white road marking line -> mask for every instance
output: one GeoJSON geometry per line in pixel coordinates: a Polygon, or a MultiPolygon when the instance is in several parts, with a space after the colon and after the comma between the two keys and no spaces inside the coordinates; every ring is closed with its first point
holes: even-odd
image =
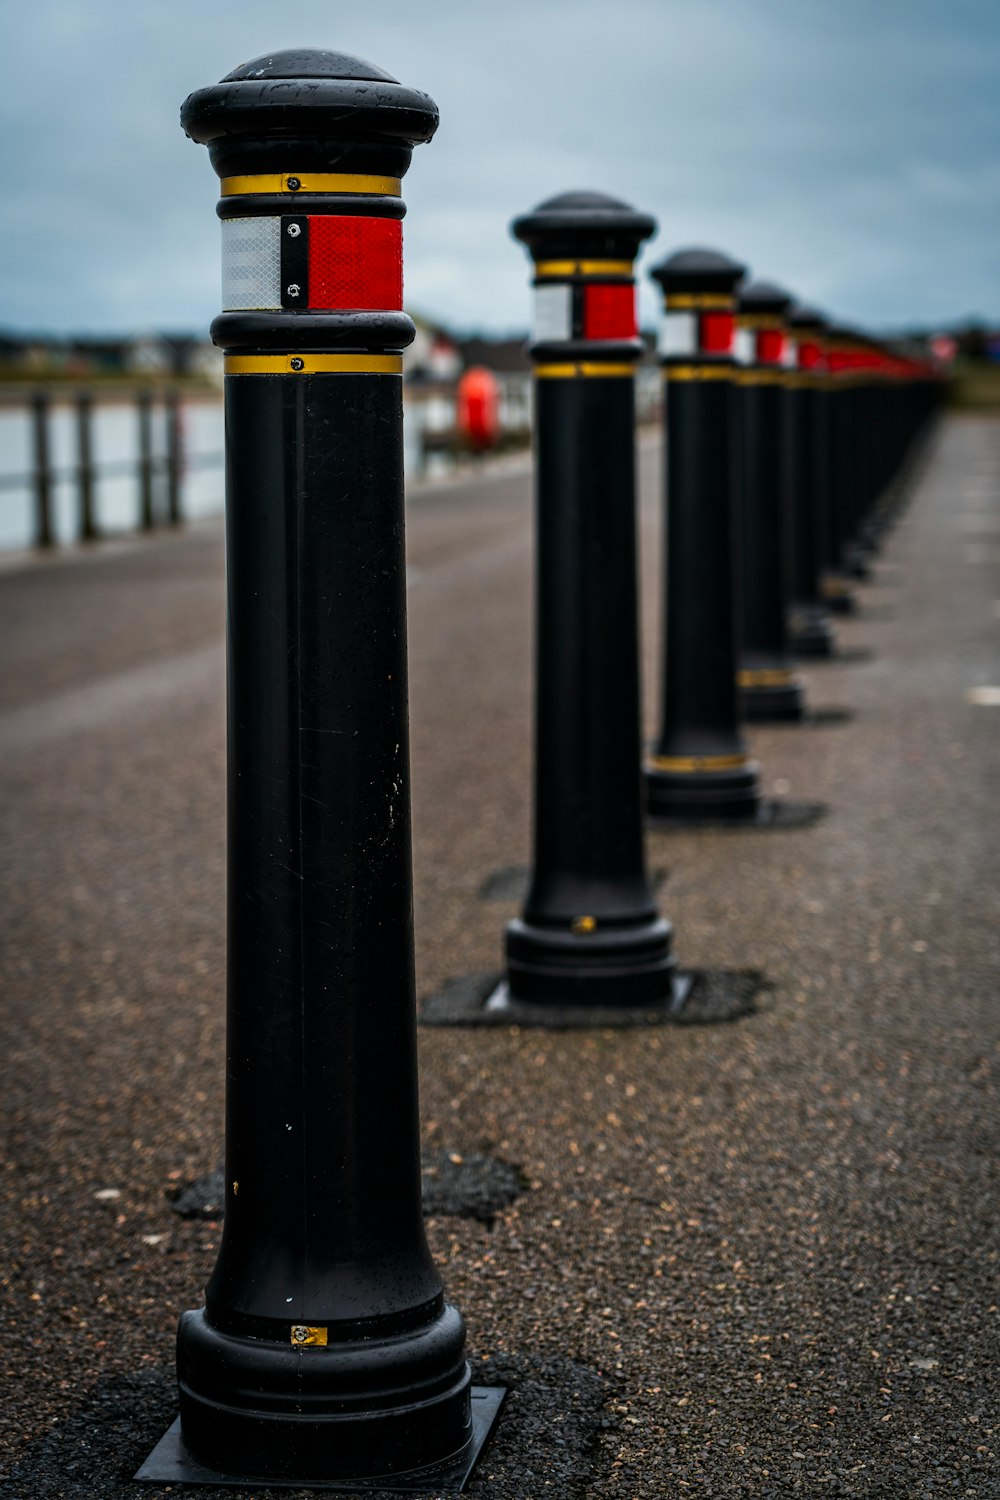
{"type": "Polygon", "coordinates": [[[978,687],[967,689],[965,695],[966,701],[973,705],[980,706],[1000,707],[1000,686],[985,685],[978,687]]]}

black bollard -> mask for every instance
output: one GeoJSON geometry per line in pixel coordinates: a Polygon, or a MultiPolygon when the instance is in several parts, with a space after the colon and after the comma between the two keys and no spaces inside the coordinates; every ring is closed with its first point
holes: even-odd
{"type": "Polygon", "coordinates": [[[735,538],[738,426],[738,370],[733,353],[736,290],[745,269],[721,254],[701,249],[676,252],[651,273],[664,290],[666,310],[663,350],[667,427],[665,465],[666,519],[662,727],[646,771],[648,809],[656,819],[743,821],[757,817],[760,801],[757,768],[748,758],[739,727],[737,695],[736,566],[735,538]]]}
{"type": "Polygon", "coordinates": [[[98,535],[94,506],[93,415],[93,404],[90,392],[82,390],[77,394],[76,405],[78,513],[77,540],[84,542],[95,540],[98,535]]]}
{"type": "Polygon", "coordinates": [[[788,457],[791,504],[792,565],[791,644],[794,653],[804,657],[826,657],[834,652],[834,633],[823,590],[823,572],[829,549],[829,424],[825,337],[826,320],[814,310],[799,304],[788,313],[788,327],[796,348],[795,373],[789,379],[790,428],[788,457]]]}
{"type": "Polygon", "coordinates": [[[53,483],[49,431],[50,403],[48,392],[40,389],[33,394],[31,403],[33,447],[34,532],[33,541],[36,548],[47,549],[56,544],[52,512],[52,497],[53,483]]]}
{"type": "Polygon", "coordinates": [[[530,350],[536,378],[536,487],[537,495],[535,778],[534,859],[523,916],[506,929],[507,979],[510,1000],[554,1005],[635,1006],[666,999],[672,986],[671,930],[657,909],[645,868],[640,767],[641,743],[636,574],[634,367],[643,350],[636,323],[633,263],[640,244],[655,231],[655,220],[604,194],[574,192],[551,199],[513,223],[513,234],[527,245],[534,263],[536,321],[530,350]]]}
{"type": "Polygon", "coordinates": [[[152,396],[149,388],[139,388],[136,398],[138,449],[137,467],[139,526],[144,531],[151,530],[155,523],[153,500],[153,466],[152,411],[152,396]]]}
{"type": "MultiPolygon", "coordinates": [[[[459,1489],[477,1457],[502,1393],[471,1390],[462,1316],[445,1301],[422,1227],[418,1121],[409,792],[400,352],[415,334],[402,308],[401,183],[415,144],[431,139],[439,119],[434,101],[353,56],[302,50],[269,54],[188,97],[180,117],[189,137],[206,144],[222,185],[224,308],[211,333],[226,353],[229,771],[227,1190],[223,1239],[203,1309],[183,1314],[177,1338],[182,1437],[174,1436],[173,1477],[287,1486],[459,1489]]],[[[139,1477],[163,1481],[170,1453],[149,1461],[139,1477]]]]}
{"type": "Polygon", "coordinates": [[[836,614],[853,614],[857,607],[856,593],[852,585],[849,558],[850,527],[859,475],[859,456],[857,382],[855,359],[856,337],[853,331],[842,327],[829,327],[827,342],[827,401],[829,428],[829,462],[830,472],[827,538],[828,547],[823,579],[823,595],[830,609],[836,614]]]}
{"type": "Polygon", "coordinates": [[[742,474],[739,534],[742,636],[737,679],[742,716],[753,721],[801,719],[805,706],[804,684],[791,666],[789,644],[790,566],[791,562],[788,373],[791,346],[783,321],[792,299],[779,288],[764,282],[755,282],[742,289],[738,302],[737,349],[741,362],[742,474]]]}

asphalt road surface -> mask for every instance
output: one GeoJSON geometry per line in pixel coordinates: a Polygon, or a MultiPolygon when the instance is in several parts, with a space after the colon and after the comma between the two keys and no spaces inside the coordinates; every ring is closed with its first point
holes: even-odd
{"type": "MultiPolygon", "coordinates": [[[[475,1378],[512,1388],[499,1431],[468,1492],[501,1500],[634,1500],[680,1496],[998,1497],[1000,1263],[997,1236],[1000,710],[1000,598],[1000,422],[951,418],[937,433],[855,618],[839,626],[845,660],[807,669],[812,704],[851,709],[851,721],[752,731],[767,794],[826,803],[828,815],[811,829],[651,835],[650,863],[669,872],[659,891],[685,964],[761,968],[769,981],[757,1014],[726,1026],[607,1032],[421,1031],[421,1089],[425,1148],[512,1163],[526,1189],[489,1219],[433,1213],[428,1232],[449,1292],[467,1318],[475,1378]]],[[[178,1312],[198,1304],[219,1243],[218,1221],[177,1217],[170,1196],[220,1163],[223,1107],[224,853],[223,550],[218,526],[0,574],[0,712],[2,911],[2,1472],[11,1497],[139,1495],[129,1478],[174,1416],[173,1343],[178,1312]]],[[[414,494],[409,511],[410,652],[418,989],[426,995],[448,978],[497,966],[511,902],[480,900],[483,881],[529,857],[531,502],[526,469],[414,494]]],[[[641,462],[647,730],[656,722],[657,452],[645,445],[641,462]]]]}

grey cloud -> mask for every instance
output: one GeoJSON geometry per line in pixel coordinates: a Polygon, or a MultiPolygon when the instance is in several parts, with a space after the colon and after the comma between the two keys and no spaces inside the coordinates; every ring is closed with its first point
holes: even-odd
{"type": "MultiPolygon", "coordinates": [[[[78,3],[38,0],[29,8],[8,9],[0,78],[0,126],[6,146],[4,271],[0,274],[0,325],[42,328],[205,327],[218,307],[218,250],[214,182],[204,150],[184,140],[176,120],[183,95],[269,47],[303,43],[357,52],[436,96],[443,114],[438,138],[416,153],[407,184],[407,297],[410,307],[462,327],[515,328],[527,320],[527,269],[523,251],[507,236],[509,219],[553,191],[581,185],[611,190],[657,215],[662,229],[645,263],[683,242],[717,243],[807,298],[872,324],[947,318],[973,310],[998,317],[1000,10],[989,0],[646,0],[507,0],[503,7],[435,0],[336,8],[324,0],[288,0],[280,10],[262,0],[78,3]]],[[[655,302],[647,289],[643,309],[652,318],[655,302]]]]}

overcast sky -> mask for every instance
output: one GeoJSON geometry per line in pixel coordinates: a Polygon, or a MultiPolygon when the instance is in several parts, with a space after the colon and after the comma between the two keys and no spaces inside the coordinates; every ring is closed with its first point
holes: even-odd
{"type": "MultiPolygon", "coordinates": [[[[0,0],[0,114],[4,167],[0,328],[66,331],[204,330],[219,307],[217,183],[205,149],[184,139],[177,112],[185,95],[268,50],[304,45],[353,52],[435,97],[442,114],[438,136],[416,152],[405,185],[406,306],[458,329],[516,330],[528,323],[527,263],[508,231],[509,219],[554,193],[579,187],[608,191],[657,216],[661,229],[640,262],[645,268],[681,244],[706,244],[745,259],[754,271],[838,316],[880,328],[977,316],[1000,322],[1000,0],[366,0],[0,0]]],[[[644,320],[654,322],[656,304],[648,285],[643,294],[644,320]]]]}

